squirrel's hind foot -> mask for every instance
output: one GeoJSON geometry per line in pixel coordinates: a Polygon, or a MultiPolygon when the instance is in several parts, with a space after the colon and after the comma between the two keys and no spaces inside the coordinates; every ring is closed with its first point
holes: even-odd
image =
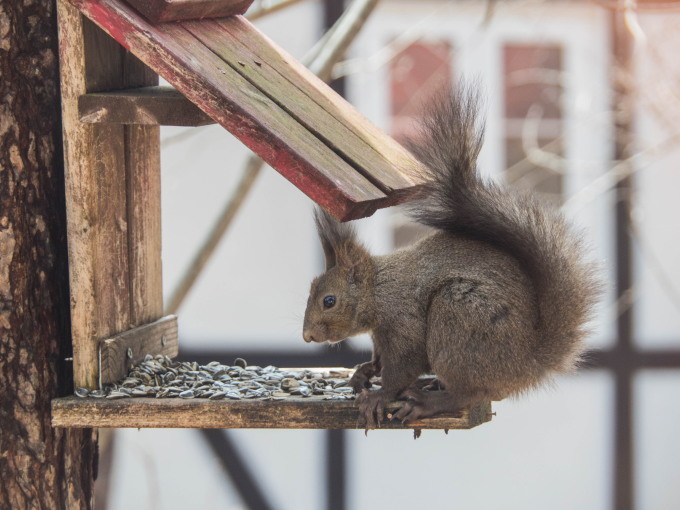
{"type": "Polygon", "coordinates": [[[425,391],[413,388],[410,388],[402,393],[401,397],[407,399],[399,409],[389,417],[392,419],[396,419],[400,421],[404,424],[408,424],[416,420],[444,414],[452,416],[460,416],[467,402],[461,401],[460,397],[446,390],[438,391],[425,391]]]}

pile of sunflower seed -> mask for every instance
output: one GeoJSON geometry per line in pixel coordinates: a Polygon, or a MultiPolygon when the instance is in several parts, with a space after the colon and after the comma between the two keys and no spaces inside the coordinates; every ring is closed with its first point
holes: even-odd
{"type": "Polygon", "coordinates": [[[232,365],[224,365],[214,361],[204,365],[193,362],[183,362],[175,361],[166,356],[155,356],[147,355],[141,363],[131,367],[127,377],[115,384],[107,384],[100,390],[88,390],[84,388],[76,388],[75,394],[79,397],[117,399],[135,397],[178,398],[188,399],[203,398],[214,400],[225,399],[239,400],[246,399],[283,400],[292,397],[314,397],[326,400],[341,400],[354,399],[353,389],[348,386],[349,371],[329,369],[281,369],[273,366],[261,367],[248,365],[242,358],[237,358],[232,365]]]}

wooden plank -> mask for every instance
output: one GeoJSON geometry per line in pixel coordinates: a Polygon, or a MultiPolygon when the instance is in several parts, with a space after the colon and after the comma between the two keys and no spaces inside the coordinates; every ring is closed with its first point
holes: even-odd
{"type": "Polygon", "coordinates": [[[377,138],[369,128],[373,125],[353,107],[307,70],[303,73],[304,66],[288,64],[296,61],[285,53],[242,17],[232,17],[222,20],[207,20],[182,23],[188,30],[247,80],[278,104],[299,122],[339,153],[356,169],[386,194],[413,191],[423,173],[417,160],[390,137],[376,129],[383,137],[377,138]],[[310,76],[315,78],[310,82],[310,76]]]}
{"type": "Polygon", "coordinates": [[[256,28],[246,19],[239,16],[223,20],[214,20],[237,40],[246,41],[254,53],[266,55],[266,61],[275,71],[288,79],[305,94],[331,115],[350,129],[368,146],[379,154],[381,158],[393,166],[394,172],[374,172],[369,167],[361,171],[373,172],[373,180],[384,181],[387,187],[393,190],[395,196],[402,196],[402,200],[410,199],[417,189],[410,189],[414,184],[417,188],[423,181],[424,171],[421,163],[404,147],[370,121],[352,105],[334,91],[322,80],[256,28]]]}
{"type": "Polygon", "coordinates": [[[183,95],[172,87],[164,86],[152,86],[139,88],[97,93],[91,93],[80,96],[78,102],[80,121],[87,123],[103,123],[149,125],[190,126],[201,126],[215,124],[214,120],[207,115],[183,95]]]}
{"type": "Polygon", "coordinates": [[[159,126],[125,126],[125,133],[127,200],[128,252],[130,287],[130,325],[135,326],[148,323],[162,317],[163,311],[161,213],[160,131],[159,126]]]}
{"type": "MultiPolygon", "coordinates": [[[[126,179],[126,202],[128,245],[128,260],[130,323],[125,329],[154,321],[163,317],[162,275],[161,252],[162,248],[161,235],[161,178],[160,155],[160,126],[130,125],[124,127],[125,173],[126,179]]],[[[151,69],[133,55],[125,52],[121,73],[124,86],[129,89],[157,89],[158,77],[151,69]]],[[[109,44],[115,44],[111,38],[105,35],[109,44]]]]}
{"type": "Polygon", "coordinates": [[[155,23],[182,20],[221,17],[245,13],[254,0],[126,0],[148,19],[155,23]]]}
{"type": "Polygon", "coordinates": [[[395,199],[388,197],[356,172],[344,161],[270,99],[228,66],[177,23],[167,23],[154,27],[141,18],[120,0],[69,0],[120,42],[130,49],[204,111],[233,133],[296,186],[339,219],[345,220],[371,215],[377,208],[392,204],[395,199]]]}
{"type": "Polygon", "coordinates": [[[162,315],[162,304],[159,300],[160,266],[145,277],[158,283],[139,285],[130,276],[146,270],[132,260],[152,257],[146,250],[160,254],[160,231],[153,235],[153,229],[139,226],[160,222],[160,198],[159,183],[155,193],[150,193],[149,186],[138,184],[152,181],[148,174],[159,173],[158,157],[150,153],[159,147],[158,127],[140,128],[133,131],[122,125],[102,125],[84,124],[79,121],[78,97],[89,92],[156,84],[158,78],[143,64],[67,3],[59,1],[58,6],[60,37],[60,61],[70,63],[61,67],[62,102],[71,301],[71,314],[75,385],[95,389],[98,383],[98,340],[135,326],[136,315],[151,320],[162,315]],[[154,203],[154,207],[131,207],[128,200],[129,188],[139,188],[141,193],[147,193],[146,203],[154,203]],[[140,239],[147,230],[151,239],[141,247],[130,244],[129,236],[132,231],[140,239]],[[152,309],[139,313],[133,311],[132,302],[155,302],[152,309]],[[140,219],[130,218],[130,210],[140,219]]]}
{"type": "MultiPolygon", "coordinates": [[[[205,399],[129,398],[114,400],[89,398],[68,397],[52,400],[52,425],[59,427],[169,428],[267,428],[290,429],[356,429],[358,413],[354,400],[325,400],[321,397],[290,397],[280,401],[269,401],[258,399],[217,401],[205,399]]],[[[437,417],[417,421],[407,426],[395,421],[383,420],[381,429],[468,429],[489,421],[491,417],[491,406],[488,401],[476,405],[463,413],[462,417],[437,417]]],[[[397,408],[398,404],[389,404],[387,410],[397,408]]]]}
{"type": "MultiPolygon", "coordinates": [[[[68,236],[74,369],[75,385],[91,388],[97,387],[97,343],[99,338],[128,327],[129,321],[129,298],[127,268],[127,239],[125,209],[125,173],[112,171],[124,162],[122,127],[82,125],[78,120],[77,98],[90,89],[109,85],[104,74],[111,69],[106,64],[97,71],[86,69],[86,58],[94,55],[98,29],[67,4],[59,1],[58,8],[60,39],[60,61],[70,63],[61,67],[61,77],[68,236]]],[[[113,65],[120,61],[119,49],[107,55],[109,48],[100,50],[100,55],[113,65]]]]}
{"type": "Polygon", "coordinates": [[[137,327],[101,341],[99,345],[99,362],[100,386],[104,384],[113,383],[122,379],[128,374],[131,365],[141,363],[147,354],[156,355],[161,354],[172,358],[177,356],[179,347],[177,320],[177,316],[167,316],[154,322],[137,327]]]}

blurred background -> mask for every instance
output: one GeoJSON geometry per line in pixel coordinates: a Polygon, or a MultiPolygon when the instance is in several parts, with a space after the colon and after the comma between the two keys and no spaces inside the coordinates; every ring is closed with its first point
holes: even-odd
{"type": "MultiPolygon", "coordinates": [[[[469,431],[427,431],[415,442],[410,431],[370,431],[278,430],[123,430],[102,434],[102,460],[97,489],[97,508],[167,510],[193,508],[225,509],[340,510],[433,508],[516,509],[668,510],[680,508],[680,305],[680,199],[680,2],[629,0],[514,1],[392,0],[373,2],[330,0],[282,1],[286,7],[254,21],[263,32],[301,60],[352,3],[376,4],[353,44],[333,70],[333,87],[380,127],[399,139],[412,131],[421,104],[442,81],[454,84],[461,78],[478,82],[485,102],[486,136],[479,166],[492,178],[540,191],[586,231],[609,285],[594,325],[588,364],[576,375],[558,378],[555,385],[517,400],[494,403],[494,420],[469,431]]],[[[250,364],[286,366],[350,366],[370,358],[370,339],[354,339],[334,348],[303,343],[301,326],[310,280],[324,268],[311,216],[313,202],[268,166],[255,173],[247,167],[249,152],[222,127],[162,128],[163,267],[165,299],[179,315],[181,359],[228,362],[243,356],[250,364]],[[195,283],[179,303],[177,289],[197,253],[237,190],[242,204],[195,283]]],[[[372,252],[384,253],[414,241],[422,232],[393,207],[355,223],[372,252]]],[[[256,1],[249,13],[276,4],[256,1]]]]}

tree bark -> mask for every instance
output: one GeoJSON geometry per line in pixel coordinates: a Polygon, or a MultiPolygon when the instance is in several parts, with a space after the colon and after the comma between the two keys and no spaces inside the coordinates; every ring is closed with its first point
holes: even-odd
{"type": "Polygon", "coordinates": [[[67,509],[92,508],[96,458],[96,434],[93,430],[53,429],[50,423],[50,400],[72,391],[71,370],[67,360],[71,351],[63,166],[59,95],[57,35],[54,0],[38,0],[31,2],[0,2],[0,373],[0,508],[13,510],[26,508],[67,509]]]}

